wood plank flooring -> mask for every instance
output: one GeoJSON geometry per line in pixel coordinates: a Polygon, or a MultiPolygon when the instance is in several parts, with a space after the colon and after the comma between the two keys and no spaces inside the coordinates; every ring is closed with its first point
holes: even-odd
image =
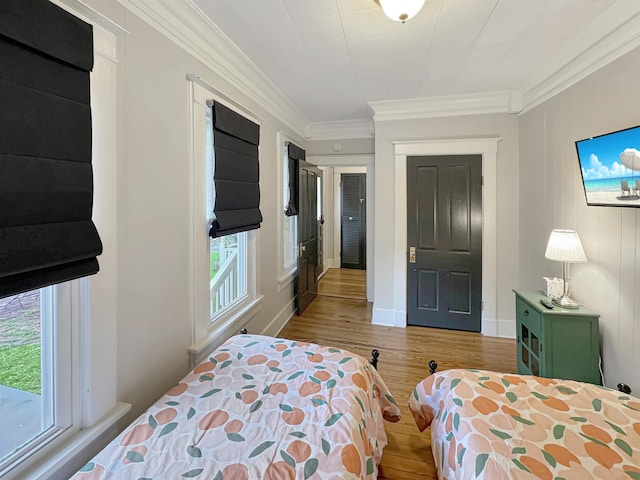
{"type": "Polygon", "coordinates": [[[340,297],[366,299],[366,270],[347,269],[337,268],[329,268],[318,284],[318,294],[340,297]]]}
{"type": "MultiPolygon", "coordinates": [[[[430,430],[419,433],[407,405],[410,394],[417,383],[428,375],[428,361],[433,358],[438,362],[439,370],[453,368],[474,368],[516,373],[515,340],[487,337],[474,333],[415,327],[399,328],[371,325],[371,304],[364,299],[319,295],[301,316],[294,316],[281,332],[279,337],[311,342],[343,348],[370,359],[370,350],[376,347],[380,352],[379,371],[401,408],[402,419],[397,424],[385,423],[388,440],[380,465],[378,478],[400,480],[436,479],[437,475],[430,446],[430,430]]],[[[333,272],[353,282],[352,272],[333,272]]]]}

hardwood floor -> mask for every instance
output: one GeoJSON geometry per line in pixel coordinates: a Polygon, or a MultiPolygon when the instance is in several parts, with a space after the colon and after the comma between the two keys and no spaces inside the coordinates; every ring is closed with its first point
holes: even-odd
{"type": "MultiPolygon", "coordinates": [[[[438,363],[438,369],[461,368],[476,368],[516,373],[515,340],[485,337],[475,333],[416,327],[399,328],[371,325],[371,305],[364,299],[319,295],[301,316],[294,316],[281,332],[280,337],[334,346],[346,349],[368,358],[373,347],[380,351],[379,371],[402,410],[402,419],[397,424],[385,423],[388,441],[381,461],[378,478],[400,480],[437,479],[436,471],[430,446],[430,431],[419,432],[406,404],[416,384],[428,374],[428,360],[435,359],[438,363]]],[[[352,282],[351,272],[345,272],[345,278],[352,282]]]]}
{"type": "Polygon", "coordinates": [[[329,268],[318,284],[318,294],[340,297],[366,299],[366,270],[347,269],[339,268],[329,268]]]}

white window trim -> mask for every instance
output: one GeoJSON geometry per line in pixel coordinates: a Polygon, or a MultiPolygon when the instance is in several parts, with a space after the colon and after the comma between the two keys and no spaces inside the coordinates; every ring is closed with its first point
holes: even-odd
{"type": "Polygon", "coordinates": [[[232,306],[211,319],[210,314],[209,281],[209,225],[207,221],[207,201],[206,154],[204,135],[206,124],[206,112],[211,100],[222,102],[255,123],[261,126],[262,120],[197,75],[189,74],[185,77],[188,81],[189,95],[189,131],[190,145],[188,174],[191,194],[189,209],[191,222],[189,236],[189,285],[190,299],[189,312],[191,328],[190,365],[194,365],[207,352],[218,346],[231,335],[238,332],[251,318],[259,312],[263,297],[257,294],[257,242],[259,230],[247,231],[247,295],[232,306]]]}
{"type": "Polygon", "coordinates": [[[116,102],[117,37],[128,32],[79,0],[50,0],[55,4],[93,25],[95,66],[92,75],[92,105],[97,97],[103,99],[100,110],[92,111],[94,128],[93,149],[94,184],[95,188],[93,217],[106,250],[99,258],[100,272],[96,275],[71,282],[56,289],[71,309],[69,332],[64,333],[71,345],[61,346],[70,358],[72,368],[56,374],[70,376],[70,387],[59,400],[72,406],[64,420],[73,424],[57,431],[50,441],[0,474],[3,480],[65,478],[74,473],[79,462],[83,462],[98,449],[93,442],[104,442],[105,435],[115,436],[117,421],[130,410],[130,404],[117,402],[117,331],[117,222],[115,205],[117,197],[116,118],[116,102]],[[93,88],[96,84],[101,85],[96,93],[93,88]]]}
{"type": "Polygon", "coordinates": [[[296,143],[282,131],[277,131],[277,157],[278,168],[277,177],[277,202],[278,207],[277,212],[278,253],[277,261],[278,267],[277,284],[278,282],[278,292],[280,292],[291,284],[294,280],[297,269],[297,261],[295,261],[287,268],[284,267],[284,213],[283,208],[285,201],[283,192],[284,188],[284,169],[289,167],[284,161],[284,148],[288,142],[296,143]]]}
{"type": "Polygon", "coordinates": [[[65,283],[48,288],[40,289],[40,308],[41,324],[40,331],[41,359],[41,403],[40,412],[42,425],[52,425],[44,429],[13,453],[7,456],[0,466],[0,473],[14,469],[29,456],[43,448],[75,424],[73,414],[78,410],[76,406],[77,399],[72,390],[72,372],[78,369],[72,358],[72,332],[76,327],[77,318],[72,317],[72,302],[78,299],[78,295],[72,295],[72,283],[65,283]]]}

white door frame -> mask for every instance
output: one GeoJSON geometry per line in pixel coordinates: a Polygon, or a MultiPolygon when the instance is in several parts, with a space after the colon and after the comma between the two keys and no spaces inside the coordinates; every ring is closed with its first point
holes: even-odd
{"type": "Polygon", "coordinates": [[[483,335],[496,336],[498,332],[496,315],[497,305],[497,230],[496,220],[497,154],[499,137],[489,138],[432,140],[416,141],[394,141],[395,169],[395,189],[394,260],[395,293],[394,303],[396,307],[396,326],[406,327],[407,279],[407,157],[425,155],[450,155],[481,154],[483,182],[482,199],[482,298],[483,306],[481,319],[482,323],[481,331],[483,335]]]}

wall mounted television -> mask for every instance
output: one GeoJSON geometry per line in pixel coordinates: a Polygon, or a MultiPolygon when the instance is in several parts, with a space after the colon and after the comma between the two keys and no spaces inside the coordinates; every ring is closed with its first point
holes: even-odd
{"type": "Polygon", "coordinates": [[[606,206],[640,207],[640,126],[609,133],[575,142],[579,161],[587,205],[606,206]]]}

